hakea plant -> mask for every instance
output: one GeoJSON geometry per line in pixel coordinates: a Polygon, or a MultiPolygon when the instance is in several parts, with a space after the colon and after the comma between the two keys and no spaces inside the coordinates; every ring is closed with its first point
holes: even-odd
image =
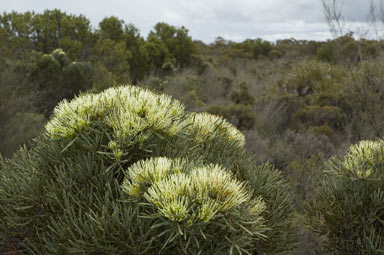
{"type": "Polygon", "coordinates": [[[350,146],[348,153],[345,157],[343,163],[346,169],[350,170],[346,173],[348,173],[355,177],[360,178],[369,178],[372,174],[376,177],[373,178],[384,178],[384,172],[380,170],[380,165],[384,165],[384,141],[381,139],[374,141],[360,141],[358,144],[350,146]]]}
{"type": "Polygon", "coordinates": [[[201,143],[207,141],[211,141],[217,139],[217,132],[228,141],[236,144],[240,147],[243,147],[245,144],[245,139],[244,135],[221,117],[213,115],[206,113],[194,113],[190,118],[191,125],[189,129],[191,132],[195,132],[196,134],[195,136],[198,143],[201,143]]]}
{"type": "Polygon", "coordinates": [[[110,155],[118,161],[133,157],[138,151],[140,155],[131,160],[135,161],[143,155],[151,156],[156,153],[161,155],[165,153],[184,154],[199,156],[200,152],[193,154],[197,150],[189,149],[194,146],[199,146],[211,151],[232,153],[237,150],[242,150],[245,143],[244,135],[232,125],[220,117],[205,113],[191,113],[185,112],[184,107],[180,102],[165,95],[158,95],[148,90],[132,86],[122,86],[108,89],[99,94],[87,94],[77,97],[70,102],[64,99],[55,109],[52,117],[46,126],[46,136],[55,139],[66,139],[71,141],[68,146],[78,143],[79,147],[97,147],[105,155],[110,155]],[[170,146],[164,146],[165,142],[176,145],[180,142],[184,144],[176,149],[164,152],[170,146]]]}
{"type": "Polygon", "coordinates": [[[318,197],[312,208],[312,225],[315,230],[326,237],[325,245],[333,254],[380,254],[384,249],[384,142],[381,138],[374,141],[363,141],[350,147],[343,159],[333,158],[329,161],[328,166],[327,175],[322,182],[318,197]]]}
{"type": "Polygon", "coordinates": [[[149,136],[152,129],[166,134],[173,135],[181,131],[184,127],[184,123],[182,120],[185,114],[183,104],[164,95],[157,95],[150,91],[131,86],[124,87],[111,88],[99,94],[87,94],[76,98],[70,102],[64,100],[55,108],[53,118],[46,124],[46,133],[51,137],[63,137],[70,138],[75,136],[81,132],[97,127],[108,128],[112,129],[113,138],[123,140],[129,137],[136,136],[142,140],[149,136]]]}
{"type": "Polygon", "coordinates": [[[259,198],[253,199],[249,193],[244,182],[237,181],[231,172],[217,165],[206,165],[184,159],[170,159],[162,157],[156,157],[134,163],[126,172],[126,177],[122,185],[122,190],[131,201],[141,202],[145,201],[150,205],[143,210],[144,216],[156,218],[160,223],[168,220],[168,224],[161,224],[169,239],[179,239],[185,242],[184,251],[192,252],[193,250],[188,249],[188,245],[197,233],[206,237],[200,244],[207,243],[211,246],[232,248],[232,244],[240,238],[247,241],[238,244],[237,248],[245,253],[251,249],[254,241],[267,238],[264,234],[268,230],[262,215],[266,209],[265,203],[259,198]],[[226,236],[226,240],[218,239],[220,243],[215,243],[219,235],[226,236]],[[216,228],[219,224],[223,227],[216,228]],[[216,234],[211,233],[213,229],[216,234]]]}
{"type": "Polygon", "coordinates": [[[30,149],[22,148],[11,158],[0,162],[0,247],[10,245],[33,254],[227,254],[287,254],[293,247],[291,212],[293,203],[285,190],[286,186],[279,172],[268,164],[256,166],[244,148],[244,135],[223,118],[204,113],[188,113],[180,102],[165,95],[158,95],[148,90],[133,86],[120,86],[108,89],[98,94],[83,94],[70,101],[65,100],[57,106],[42,135],[35,140],[30,149]]]}
{"type": "MultiPolygon", "coordinates": [[[[194,220],[206,222],[212,219],[216,214],[223,213],[247,202],[249,205],[251,198],[246,189],[244,184],[233,178],[233,174],[230,171],[222,169],[219,165],[207,165],[191,164],[186,160],[176,159],[172,160],[166,158],[160,157],[134,163],[127,171],[127,176],[122,185],[122,189],[129,197],[136,198],[144,198],[156,207],[163,216],[173,221],[188,221],[191,225],[194,220]],[[175,210],[176,207],[181,210],[175,210]]],[[[264,204],[260,201],[257,206],[264,209],[264,204]]]]}

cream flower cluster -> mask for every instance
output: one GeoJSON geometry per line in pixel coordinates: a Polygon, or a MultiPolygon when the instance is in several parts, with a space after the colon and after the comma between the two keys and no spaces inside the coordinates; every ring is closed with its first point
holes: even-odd
{"type": "Polygon", "coordinates": [[[243,134],[231,124],[221,117],[207,113],[193,113],[190,118],[190,122],[191,124],[190,128],[192,132],[197,132],[196,137],[199,141],[197,142],[209,141],[211,137],[214,137],[218,135],[224,137],[231,142],[237,143],[239,147],[243,147],[245,144],[245,138],[243,134]]]}
{"type": "MultiPolygon", "coordinates": [[[[170,159],[163,157],[157,157],[140,161],[127,168],[126,177],[122,185],[123,191],[130,197],[136,199],[143,198],[156,207],[159,213],[170,220],[178,222],[186,220],[190,225],[197,221],[207,222],[214,218],[217,214],[225,212],[235,208],[247,202],[251,199],[243,183],[235,179],[232,173],[223,168],[218,165],[211,164],[207,165],[190,163],[185,159],[170,159]]],[[[260,214],[264,209],[264,203],[261,199],[249,209],[253,213],[260,214]]]]}
{"type": "Polygon", "coordinates": [[[158,95],[148,90],[133,86],[122,86],[108,89],[99,94],[83,94],[70,101],[64,100],[55,108],[53,117],[47,124],[45,128],[48,135],[55,138],[60,137],[73,137],[94,125],[103,125],[114,130],[116,138],[125,138],[139,134],[148,135],[149,130],[163,132],[169,135],[173,135],[181,131],[184,127],[184,106],[178,101],[164,95],[158,95]]]}
{"type": "Polygon", "coordinates": [[[346,169],[358,178],[362,179],[370,177],[376,169],[379,166],[384,164],[384,140],[379,139],[375,141],[361,141],[357,144],[350,146],[349,150],[345,158],[343,163],[346,169]]]}

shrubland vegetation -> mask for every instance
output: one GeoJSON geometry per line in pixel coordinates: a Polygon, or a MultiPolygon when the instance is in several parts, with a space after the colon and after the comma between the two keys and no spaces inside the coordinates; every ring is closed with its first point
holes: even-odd
{"type": "Polygon", "coordinates": [[[351,32],[325,42],[289,40],[279,40],[273,43],[259,39],[231,42],[219,37],[212,45],[192,40],[186,28],[157,23],[146,39],[142,37],[136,27],[115,17],[106,17],[95,30],[86,17],[67,14],[58,9],[40,13],[3,13],[0,17],[0,129],[0,152],[5,158],[1,163],[0,203],[1,249],[26,250],[37,253],[116,253],[122,251],[130,254],[170,252],[191,254],[200,249],[212,254],[230,250],[235,253],[266,254],[286,253],[307,254],[316,252],[334,254],[379,254],[383,251],[384,207],[382,162],[384,142],[376,139],[384,136],[384,73],[382,40],[356,39],[351,32]],[[214,212],[206,209],[216,207],[215,198],[204,197],[207,187],[215,187],[232,195],[220,197],[229,207],[217,207],[214,212]],[[208,183],[201,179],[205,176],[209,180],[222,179],[226,182],[208,183]],[[209,112],[225,119],[201,113],[195,114],[190,112],[209,112]],[[116,87],[120,84],[135,84],[135,87],[116,87]],[[297,239],[296,249],[292,251],[295,235],[297,239]],[[245,134],[245,145],[241,134],[232,125],[245,134]],[[167,196],[168,188],[175,196],[167,196]],[[176,101],[160,94],[171,95],[176,101]]]}

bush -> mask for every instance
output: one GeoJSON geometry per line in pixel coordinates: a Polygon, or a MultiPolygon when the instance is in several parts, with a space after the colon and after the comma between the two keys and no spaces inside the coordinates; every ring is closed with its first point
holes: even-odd
{"type": "Polygon", "coordinates": [[[236,104],[253,105],[255,101],[255,98],[250,94],[248,85],[244,82],[243,82],[239,85],[239,89],[235,90],[231,93],[231,101],[235,103],[236,104]]]}
{"type": "Polygon", "coordinates": [[[275,59],[279,58],[283,56],[283,54],[280,50],[275,49],[271,50],[268,54],[270,58],[271,57],[273,59],[275,59]]]}
{"type": "Polygon", "coordinates": [[[382,254],[384,247],[384,144],[383,139],[374,141],[362,141],[356,145],[352,145],[344,158],[340,159],[332,158],[328,165],[327,177],[322,181],[320,190],[316,202],[313,206],[313,226],[315,230],[326,237],[326,247],[335,254],[382,254]]]}
{"type": "Polygon", "coordinates": [[[243,134],[222,118],[205,113],[196,114],[184,111],[183,105],[167,96],[159,95],[137,87],[126,86],[111,88],[99,94],[84,94],[70,101],[64,101],[57,106],[51,119],[45,127],[45,133],[36,139],[31,149],[21,149],[10,159],[2,160],[0,170],[0,245],[4,250],[11,247],[33,254],[227,254],[284,254],[292,249],[293,241],[291,220],[292,202],[285,190],[286,186],[279,173],[269,163],[256,167],[244,148],[245,140],[243,134]]]}
{"type": "Polygon", "coordinates": [[[354,140],[368,140],[384,136],[384,116],[382,113],[382,104],[384,97],[384,74],[383,70],[384,66],[381,61],[372,60],[368,62],[362,62],[353,69],[353,75],[348,85],[348,89],[346,92],[350,99],[349,103],[351,111],[350,115],[351,129],[351,134],[354,140]]]}
{"type": "Polygon", "coordinates": [[[36,67],[30,78],[31,82],[35,82],[38,84],[40,93],[41,94],[42,110],[48,117],[52,112],[52,110],[57,103],[64,98],[68,99],[73,98],[73,96],[81,91],[85,91],[91,88],[94,80],[93,77],[94,75],[91,64],[86,62],[81,62],[71,61],[63,50],[57,49],[52,52],[53,53],[40,55],[33,65],[36,67]]]}
{"type": "Polygon", "coordinates": [[[321,47],[317,49],[315,57],[315,59],[319,61],[332,63],[336,62],[334,52],[334,45],[330,42],[325,42],[321,47]]]}
{"type": "Polygon", "coordinates": [[[246,105],[242,104],[231,104],[226,106],[220,105],[210,105],[206,108],[207,112],[224,117],[225,119],[229,121],[233,124],[240,130],[244,131],[245,130],[250,130],[254,127],[256,120],[256,116],[251,106],[246,105]]]}
{"type": "Polygon", "coordinates": [[[347,124],[347,116],[350,110],[349,99],[349,94],[345,93],[345,79],[346,75],[344,70],[338,67],[329,64],[309,61],[300,64],[290,73],[278,81],[277,86],[270,90],[268,100],[272,103],[276,100],[276,105],[283,105],[290,109],[281,112],[287,120],[284,124],[284,128],[289,128],[296,131],[304,131],[313,126],[320,126],[329,125],[330,128],[337,131],[343,130],[347,124]]]}

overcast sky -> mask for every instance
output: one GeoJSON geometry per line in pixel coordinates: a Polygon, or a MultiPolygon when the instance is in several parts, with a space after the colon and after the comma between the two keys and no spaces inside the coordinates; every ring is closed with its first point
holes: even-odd
{"type": "MultiPolygon", "coordinates": [[[[201,40],[207,43],[213,42],[216,37],[220,36],[228,40],[241,41],[245,39],[260,38],[272,41],[279,39],[290,38],[312,40],[323,40],[331,38],[322,10],[321,0],[59,0],[0,0],[0,12],[8,12],[14,10],[20,12],[30,11],[41,12],[46,9],[52,9],[57,8],[70,14],[82,14],[91,20],[94,29],[104,17],[115,16],[123,20],[127,23],[133,23],[140,31],[144,38],[157,22],[164,22],[176,26],[185,26],[194,40],[201,40]]],[[[344,0],[343,10],[346,18],[354,22],[357,26],[366,20],[370,0],[344,0]]]]}

